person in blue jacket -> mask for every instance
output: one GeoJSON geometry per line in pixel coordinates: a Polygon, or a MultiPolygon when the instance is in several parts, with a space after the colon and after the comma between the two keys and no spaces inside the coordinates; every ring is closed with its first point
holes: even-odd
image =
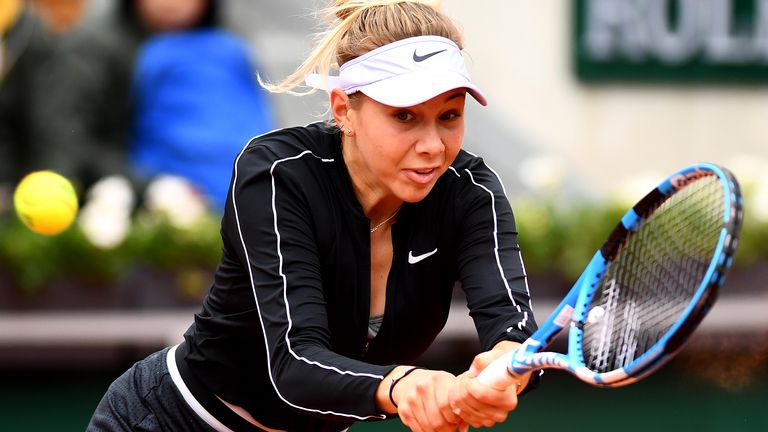
{"type": "Polygon", "coordinates": [[[138,53],[133,82],[133,123],[130,135],[130,156],[135,175],[147,182],[160,175],[173,175],[185,178],[199,191],[207,203],[218,212],[223,211],[234,158],[241,149],[244,142],[273,128],[273,116],[266,92],[258,85],[256,59],[241,39],[229,31],[214,26],[184,31],[164,33],[148,38],[138,53]]]}
{"type": "MultiPolygon", "coordinates": [[[[136,193],[141,194],[152,179],[135,166],[133,145],[140,136],[135,129],[137,124],[146,125],[151,121],[144,119],[137,104],[153,102],[135,93],[137,76],[145,68],[157,67],[142,58],[146,48],[153,52],[151,60],[167,54],[168,43],[158,41],[158,47],[153,49],[154,39],[189,34],[213,34],[216,40],[228,40],[223,53],[216,53],[219,59],[226,55],[227,67],[241,70],[247,66],[233,66],[235,56],[242,56],[242,45],[223,35],[222,2],[215,0],[120,0],[111,3],[113,7],[83,22],[64,37],[48,64],[40,73],[39,87],[35,94],[36,117],[31,139],[38,148],[46,149],[37,153],[37,166],[57,171],[71,179],[84,194],[102,179],[117,175],[129,179],[136,193]]],[[[188,102],[191,106],[198,102],[178,100],[173,110],[188,102]]],[[[192,64],[204,78],[212,76],[199,69],[199,64],[192,64]]],[[[209,43],[202,55],[211,57],[209,43]]],[[[189,48],[189,42],[185,42],[180,48],[189,48]]],[[[229,156],[231,169],[231,152],[220,152],[229,156]]],[[[165,115],[167,121],[173,116],[165,115]]]]}

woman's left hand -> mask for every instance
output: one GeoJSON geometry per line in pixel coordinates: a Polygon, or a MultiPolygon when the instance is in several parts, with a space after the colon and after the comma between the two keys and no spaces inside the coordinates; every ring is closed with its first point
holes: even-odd
{"type": "Polygon", "coordinates": [[[475,357],[469,370],[458,376],[456,382],[449,395],[449,401],[454,413],[461,418],[463,422],[476,428],[483,427],[490,427],[496,424],[506,421],[509,412],[514,410],[517,406],[518,400],[517,395],[528,381],[529,375],[522,376],[518,385],[513,385],[503,390],[498,390],[487,386],[479,382],[476,378],[483,369],[494,360],[509,351],[517,348],[518,344],[506,342],[498,345],[493,349],[479,354],[475,357]]]}

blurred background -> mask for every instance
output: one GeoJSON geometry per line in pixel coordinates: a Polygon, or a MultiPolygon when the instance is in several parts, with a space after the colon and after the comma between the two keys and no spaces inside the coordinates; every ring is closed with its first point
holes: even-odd
{"type": "MultiPolygon", "coordinates": [[[[320,22],[312,13],[325,2],[302,0],[229,0],[212,2],[184,0],[0,0],[0,403],[0,431],[82,431],[108,384],[135,361],[181,338],[208,287],[219,253],[218,221],[233,156],[250,137],[270,129],[322,120],[326,95],[274,96],[259,90],[255,77],[276,82],[291,72],[307,55],[320,22]],[[77,222],[63,234],[48,238],[27,230],[13,214],[12,190],[25,173],[53,168],[73,180],[82,206],[77,222]]],[[[441,7],[463,27],[469,73],[489,97],[488,108],[468,102],[466,148],[484,157],[503,179],[516,216],[537,319],[544,320],[624,211],[670,172],[696,162],[716,162],[733,170],[745,191],[745,220],[735,265],[716,305],[681,354],[658,373],[637,384],[621,389],[594,389],[559,371],[546,372],[541,388],[525,396],[507,422],[493,430],[535,429],[749,431],[768,430],[768,123],[768,2],[764,0],[576,0],[566,1],[444,0],[441,7]]],[[[422,364],[462,372],[478,347],[458,289],[449,322],[435,345],[423,356],[422,364]]],[[[404,430],[398,421],[355,425],[352,430],[404,430]]]]}

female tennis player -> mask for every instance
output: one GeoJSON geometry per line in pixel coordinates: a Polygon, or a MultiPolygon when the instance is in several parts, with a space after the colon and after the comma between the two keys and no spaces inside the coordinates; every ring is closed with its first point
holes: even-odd
{"type": "Polygon", "coordinates": [[[461,150],[466,95],[485,106],[486,99],[465,70],[459,30],[446,16],[422,0],[337,1],[327,12],[338,21],[298,70],[280,83],[264,85],[275,92],[294,92],[305,84],[328,92],[331,120],[274,131],[252,139],[236,158],[222,226],[223,252],[211,289],[180,345],[169,347],[137,363],[111,385],[94,414],[88,430],[343,431],[355,422],[398,418],[413,431],[452,431],[504,422],[528,379],[501,392],[482,385],[472,378],[490,361],[520,345],[536,328],[511,209],[498,176],[478,157],[461,150]],[[469,371],[458,377],[446,371],[418,368],[414,365],[446,323],[455,282],[462,287],[484,351],[476,356],[469,371]]]}

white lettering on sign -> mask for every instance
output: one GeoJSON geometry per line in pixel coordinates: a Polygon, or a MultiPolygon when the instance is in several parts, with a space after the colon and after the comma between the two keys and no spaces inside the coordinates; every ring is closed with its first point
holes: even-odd
{"type": "Polygon", "coordinates": [[[699,58],[709,64],[768,64],[768,0],[754,0],[750,23],[735,19],[734,0],[585,0],[585,29],[583,42],[588,56],[595,61],[625,60],[635,62],[653,60],[672,65],[684,63],[699,58]],[[671,22],[669,12],[674,4],[678,12],[675,22],[671,22]]]}

